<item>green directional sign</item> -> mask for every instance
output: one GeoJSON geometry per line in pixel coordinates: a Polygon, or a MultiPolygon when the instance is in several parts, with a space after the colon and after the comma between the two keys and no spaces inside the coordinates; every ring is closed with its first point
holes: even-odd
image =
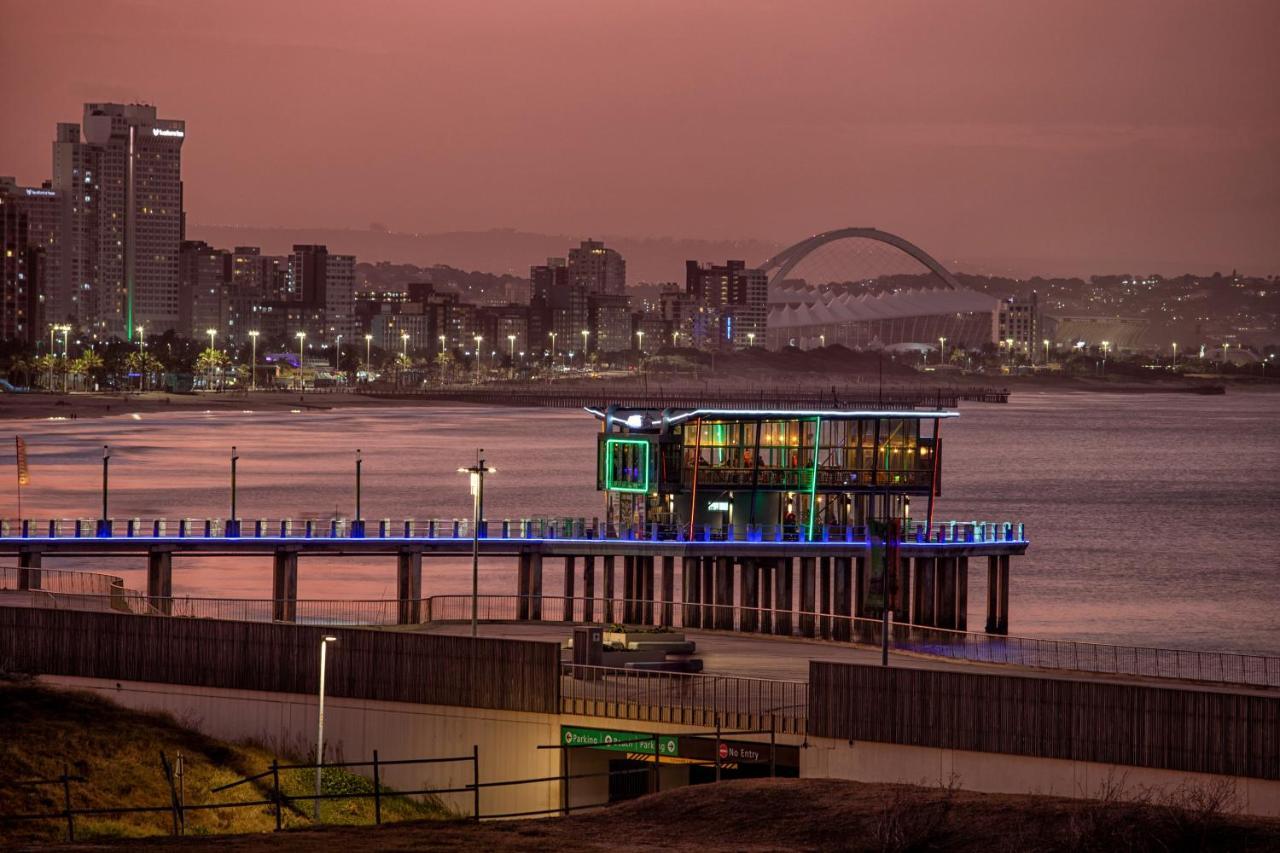
{"type": "MultiPolygon", "coordinates": [[[[561,738],[564,745],[571,747],[584,747],[646,755],[654,755],[654,735],[637,732],[617,731],[580,727],[562,726],[561,738]]],[[[673,757],[679,755],[679,738],[669,735],[657,735],[659,755],[673,757]]]]}

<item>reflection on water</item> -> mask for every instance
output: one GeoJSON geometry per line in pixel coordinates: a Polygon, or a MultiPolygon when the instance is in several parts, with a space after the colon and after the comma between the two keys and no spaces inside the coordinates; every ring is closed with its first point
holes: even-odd
{"type": "MultiPolygon", "coordinates": [[[[970,404],[944,427],[943,486],[937,517],[1022,520],[1026,522],[1032,551],[1013,563],[1011,631],[1026,635],[1193,648],[1232,648],[1280,653],[1277,578],[1280,573],[1280,488],[1279,395],[1081,395],[1025,393],[1004,406],[970,404]]],[[[363,502],[366,518],[468,517],[470,509],[467,479],[456,472],[481,446],[498,473],[486,485],[487,514],[490,519],[531,515],[599,516],[604,502],[594,485],[594,419],[573,411],[438,407],[321,412],[160,414],[71,421],[0,422],[4,434],[22,433],[28,439],[33,482],[23,493],[27,517],[96,516],[100,504],[101,444],[112,445],[111,512],[114,517],[225,517],[229,508],[229,449],[239,447],[238,504],[241,518],[351,516],[354,500],[354,450],[364,450],[363,502]]],[[[375,598],[395,595],[392,560],[305,558],[299,574],[299,595],[306,598],[375,598]]],[[[177,559],[174,591],[195,596],[267,597],[270,593],[270,559],[177,559]]],[[[424,564],[426,594],[469,592],[469,562],[429,560],[424,564]]],[[[482,566],[482,591],[514,592],[514,566],[495,561],[482,566]]],[[[971,624],[981,625],[985,594],[984,564],[971,566],[971,624]]],[[[111,559],[96,564],[142,586],[142,566],[111,559]]],[[[11,475],[1,511],[16,516],[11,475]]],[[[547,591],[558,590],[558,571],[547,571],[547,591]]]]}

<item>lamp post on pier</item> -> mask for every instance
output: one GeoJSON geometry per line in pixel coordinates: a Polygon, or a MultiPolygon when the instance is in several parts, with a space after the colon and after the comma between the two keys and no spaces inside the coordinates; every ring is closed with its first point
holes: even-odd
{"type": "Polygon", "coordinates": [[[110,457],[109,446],[104,444],[102,460],[102,510],[99,523],[99,536],[109,535],[108,527],[109,523],[108,507],[109,485],[109,463],[110,457]]]}
{"type": "Polygon", "coordinates": [[[478,631],[478,550],[481,527],[483,523],[483,496],[485,475],[495,473],[496,469],[487,467],[483,455],[483,449],[477,449],[477,462],[473,466],[457,469],[459,473],[469,474],[471,491],[473,498],[472,598],[471,621],[471,636],[476,638],[478,631]]]}
{"type": "Polygon", "coordinates": [[[234,444],[231,448],[230,467],[230,515],[228,521],[228,534],[238,536],[237,505],[237,467],[238,457],[237,448],[234,444]]]}

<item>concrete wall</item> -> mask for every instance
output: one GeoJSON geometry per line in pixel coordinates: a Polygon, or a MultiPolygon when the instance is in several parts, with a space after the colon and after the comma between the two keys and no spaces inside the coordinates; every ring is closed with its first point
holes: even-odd
{"type": "MultiPolygon", "coordinates": [[[[330,760],[370,760],[376,748],[381,760],[470,755],[474,744],[479,746],[480,782],[551,776],[560,774],[559,750],[536,747],[559,742],[559,715],[553,715],[327,697],[326,702],[326,754],[330,760]]],[[[183,723],[211,736],[232,741],[251,739],[278,750],[300,755],[314,750],[318,704],[313,696],[47,675],[39,680],[50,685],[90,690],[128,708],[169,713],[183,723]]],[[[481,816],[559,808],[561,796],[559,782],[481,789],[481,816]]],[[[384,784],[402,790],[432,787],[458,787],[472,783],[471,761],[463,763],[388,767],[381,771],[384,784]]],[[[473,813],[471,792],[440,797],[448,806],[465,815],[473,813]]]]}
{"type": "Polygon", "coordinates": [[[867,782],[885,782],[932,786],[948,784],[952,778],[960,788],[977,792],[1048,795],[1077,798],[1096,797],[1103,786],[1118,786],[1135,793],[1145,789],[1161,789],[1171,792],[1182,786],[1213,786],[1233,783],[1237,807],[1241,813],[1280,818],[1280,782],[1275,781],[1099,763],[882,743],[810,737],[801,753],[801,777],[806,778],[836,778],[867,782]]]}

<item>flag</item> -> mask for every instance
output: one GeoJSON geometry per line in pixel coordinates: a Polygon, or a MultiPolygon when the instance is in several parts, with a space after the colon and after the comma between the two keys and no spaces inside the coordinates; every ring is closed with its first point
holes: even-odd
{"type": "Polygon", "coordinates": [[[30,485],[30,479],[26,446],[24,439],[20,436],[15,436],[15,442],[18,486],[30,485]]]}

